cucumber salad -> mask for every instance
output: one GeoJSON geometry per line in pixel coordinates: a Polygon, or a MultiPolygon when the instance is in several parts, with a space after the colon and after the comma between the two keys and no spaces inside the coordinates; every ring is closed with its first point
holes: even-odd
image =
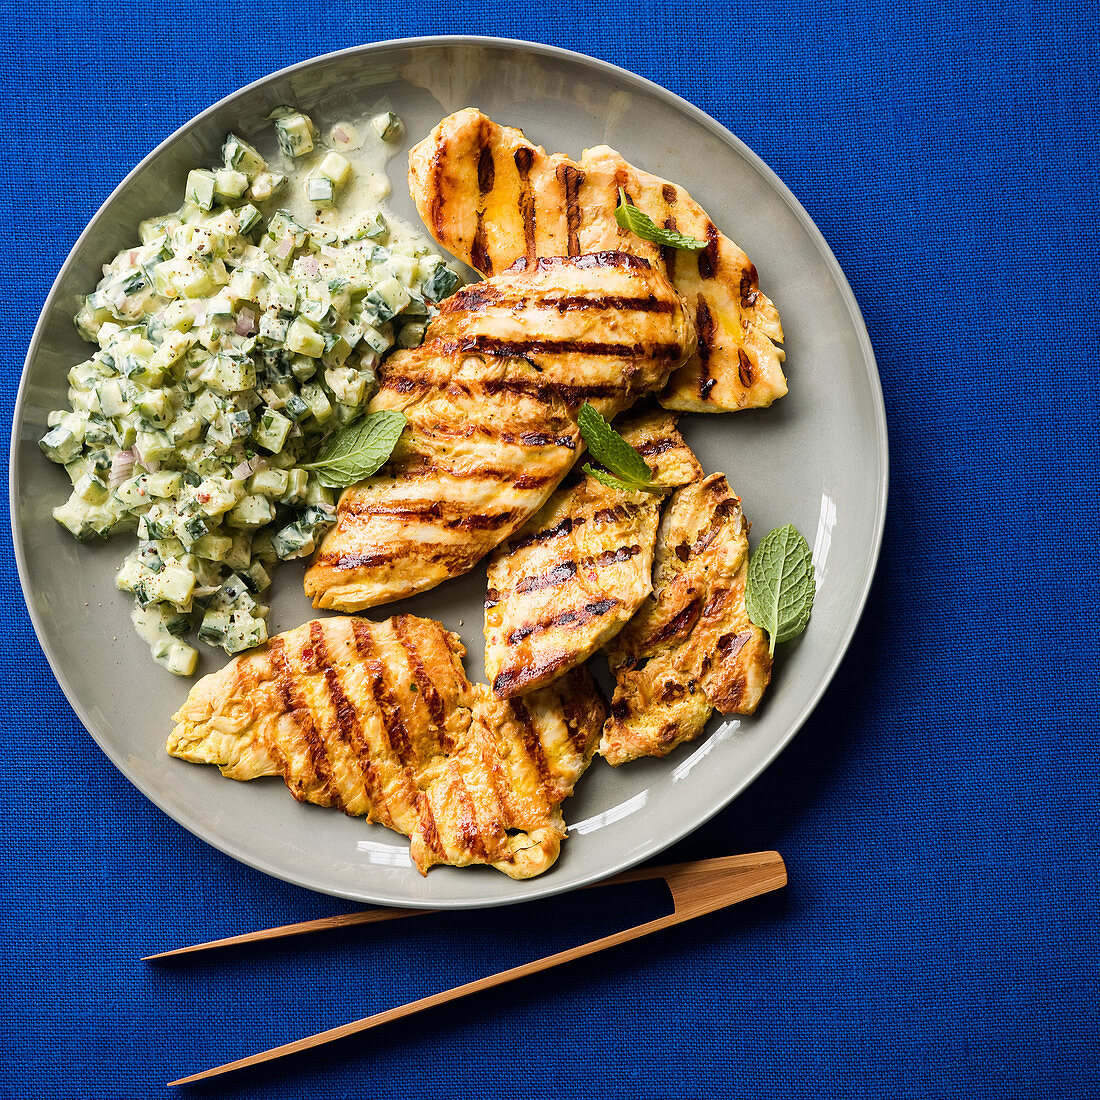
{"type": "Polygon", "coordinates": [[[369,171],[356,181],[356,150],[381,152],[402,133],[400,120],[385,110],[359,128],[340,122],[323,139],[308,116],[287,106],[272,113],[280,154],[269,163],[252,145],[231,133],[224,142],[222,166],[190,171],[180,211],[141,223],[140,244],[119,253],[75,316],[78,331],[99,349],[68,372],[70,409],[52,412],[40,448],[70,476],[72,495],[52,515],[82,542],[136,531],[137,543],[119,568],[116,584],[136,602],[130,618],[158,664],[179,676],[193,675],[199,652],[184,639],[196,627],[198,638],[232,655],[267,640],[265,592],[274,562],[309,555],[335,517],[334,494],[306,466],[328,435],[360,418],[375,389],[375,370],[390,348],[418,346],[433,308],[460,280],[422,236],[387,213],[380,203],[388,187],[369,171]]]}

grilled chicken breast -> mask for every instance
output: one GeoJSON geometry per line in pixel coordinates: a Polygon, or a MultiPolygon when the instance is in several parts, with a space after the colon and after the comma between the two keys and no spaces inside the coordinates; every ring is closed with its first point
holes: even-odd
{"type": "Polygon", "coordinates": [[[394,353],[382,367],[379,390],[368,409],[401,409],[410,422],[386,469],[342,493],[336,519],[305,576],[305,590],[316,606],[352,612],[411,595],[465,572],[538,511],[571,467],[580,450],[575,411],[588,399],[610,416],[657,388],[690,354],[695,339],[692,322],[666,277],[643,260],[619,252],[525,264],[452,296],[429,325],[421,348],[394,353]]]}
{"type": "Polygon", "coordinates": [[[516,879],[537,875],[554,863],[566,833],[559,806],[590,762],[606,709],[593,681],[581,670],[556,687],[507,704],[467,680],[460,661],[465,651],[458,638],[431,620],[401,615],[381,623],[341,617],[312,621],[278,636],[197,683],[177,715],[167,752],[191,762],[216,764],[227,778],[243,780],[280,775],[296,799],[362,816],[409,836],[413,860],[422,873],[435,864],[491,864],[516,879]]]}
{"type": "Polygon", "coordinates": [[[442,246],[486,276],[503,269],[519,257],[569,256],[609,249],[624,250],[663,265],[691,312],[699,333],[698,353],[673,375],[660,399],[667,408],[683,411],[718,412],[767,406],[785,393],[781,323],[775,305],[760,291],[755,267],[741,249],[717,230],[704,210],[679,186],[633,167],[606,145],[585,151],[578,163],[559,153],[550,154],[528,141],[520,130],[497,125],[474,108],[467,108],[446,118],[409,153],[409,187],[422,219],[442,246]],[[658,225],[708,242],[700,252],[662,248],[620,228],[614,220],[620,189],[658,225]]]}
{"type": "Polygon", "coordinates": [[[599,752],[614,766],[642,756],[664,756],[680,743],[698,738],[714,708],[724,713],[752,714],[770,678],[771,665],[766,634],[749,620],[744,601],[748,562],[748,525],[722,474],[713,474],[675,491],[659,529],[652,595],[608,648],[609,663],[616,680],[610,716],[604,727],[599,752]]]}
{"type": "MultiPolygon", "coordinates": [[[[587,475],[577,485],[558,491],[516,537],[499,547],[490,559],[485,607],[486,673],[496,695],[506,699],[540,689],[580,664],[621,630],[652,590],[653,558],[662,497],[648,492],[620,492],[587,475]]],[[[658,484],[671,487],[684,484],[702,474],[697,461],[677,432],[672,414],[651,411],[616,425],[623,437],[646,459],[658,484]]]]}

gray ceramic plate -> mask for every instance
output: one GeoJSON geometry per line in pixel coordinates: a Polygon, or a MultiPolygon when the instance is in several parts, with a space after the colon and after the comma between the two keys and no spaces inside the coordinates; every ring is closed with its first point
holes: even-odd
{"type": "MultiPolygon", "coordinates": [[[[164,142],[121,183],[81,236],[55,283],[32,341],[14,418],[11,464],[11,509],[21,581],[40,642],[69,701],[105,753],[135,785],[176,821],[228,854],[273,875],[312,889],[363,901],[413,906],[464,907],[515,902],[567,890],[633,865],[678,840],[722,808],[776,757],[821,697],[850,640],[868,592],[881,538],[887,486],[887,445],[881,389],[861,314],[841,270],[807,213],[774,174],[729,132],[684,100],[612,65],[549,47],[491,39],[440,38],[369,45],[309,61],[259,81],[213,106],[164,142]],[[757,263],[762,288],[777,302],[786,332],[790,394],[768,411],[682,419],[682,429],[707,470],[726,471],[759,537],[774,526],[793,521],[813,545],[819,592],[812,620],[800,642],[784,647],[766,701],[753,719],[713,721],[706,737],[663,760],[642,761],[614,771],[597,759],[565,810],[572,832],[557,865],[543,877],[517,883],[489,868],[439,868],[422,878],[410,865],[404,838],[338,813],[296,803],[277,779],[238,785],[215,770],[170,759],[163,748],[172,715],[191,685],[156,668],[128,622],[130,601],[113,586],[124,543],[82,548],[50,518],[67,491],[65,476],[36,447],[50,409],[65,405],[67,369],[88,355],[72,324],[78,296],[96,284],[99,266],[135,238],[139,220],[177,206],[188,168],[217,162],[225,132],[266,136],[271,106],[295,102],[324,126],[388,96],[415,141],[447,113],[472,104],[552,150],[578,155],[584,147],[608,143],[637,165],[682,184],[757,263]]],[[[482,677],[482,570],[396,607],[440,619],[463,635],[471,678],[482,677]]],[[[313,614],[301,591],[301,564],[279,569],[271,618],[272,633],[295,626],[313,614]]],[[[395,208],[410,220],[417,219],[404,182],[404,156],[390,162],[395,208]]],[[[220,654],[204,648],[202,673],[218,668],[220,654]]]]}

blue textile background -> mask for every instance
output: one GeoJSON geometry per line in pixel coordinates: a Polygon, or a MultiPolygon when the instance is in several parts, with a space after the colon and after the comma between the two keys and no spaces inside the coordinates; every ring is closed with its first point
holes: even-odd
{"type": "MultiPolygon", "coordinates": [[[[460,0],[444,5],[354,2],[135,4],[9,3],[0,15],[0,407],[8,423],[31,328],[57,269],[89,216],[134,163],[189,116],[246,82],[299,59],[368,40],[444,32],[527,37],[592,53],[667,85],[731,127],[781,175],[817,221],[853,285],[879,359],[891,432],[892,484],[884,552],[868,610],[834,685],[791,747],[744,796],[669,854],[682,859],[777,847],[792,868],[789,890],[622,951],[255,1073],[228,1079],[202,1094],[236,1097],[841,1097],[1087,1097],[1097,1095],[1097,760],[1098,449],[1097,306],[1100,29],[1094,4],[1045,0],[771,0],[751,6],[696,0],[636,7],[600,0],[560,7],[460,0]]],[[[5,530],[1,567],[0,724],[2,1096],[165,1096],[164,1081],[622,927],[623,895],[593,895],[499,912],[449,915],[187,966],[148,967],[138,957],[153,948],[350,909],[241,867],[185,833],[130,787],[80,727],[47,668],[27,619],[5,530]]],[[[655,897],[639,892],[632,918],[656,909],[655,897]]]]}

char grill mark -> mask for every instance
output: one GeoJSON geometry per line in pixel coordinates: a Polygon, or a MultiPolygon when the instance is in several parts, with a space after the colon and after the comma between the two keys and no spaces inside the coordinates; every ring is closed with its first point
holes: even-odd
{"type": "Polygon", "coordinates": [[[517,690],[570,663],[572,656],[569,652],[564,652],[545,662],[534,662],[523,666],[515,670],[504,670],[493,679],[493,690],[500,698],[506,698],[517,690]]]}
{"type": "Polygon", "coordinates": [[[419,814],[418,831],[423,836],[426,847],[441,861],[446,861],[446,850],[440,838],[438,829],[428,796],[422,792],[416,792],[415,803],[419,814]]]}
{"type": "Polygon", "coordinates": [[[718,245],[718,232],[713,223],[708,221],[705,238],[707,243],[705,248],[698,253],[698,270],[701,278],[707,280],[715,278],[717,273],[719,264],[718,245]]]}
{"type": "MultiPolygon", "coordinates": [[[[310,625],[310,648],[314,667],[324,678],[329,698],[335,717],[335,731],[358,767],[371,808],[370,816],[391,824],[392,819],[387,807],[383,789],[379,784],[362,730],[358,712],[345,693],[336,668],[331,663],[321,622],[313,621],[310,625]]],[[[347,813],[347,806],[342,807],[347,813]]]]}
{"type": "Polygon", "coordinates": [[[517,585],[514,591],[521,594],[559,585],[573,578],[577,572],[577,564],[571,560],[560,563],[547,572],[538,576],[525,578],[517,585]]]}
{"type": "MultiPolygon", "coordinates": [[[[501,378],[482,380],[476,390],[489,398],[505,393],[528,398],[549,405],[557,398],[569,406],[579,405],[586,400],[611,397],[622,392],[623,384],[597,383],[586,385],[569,385],[551,382],[540,383],[523,379],[501,378]]],[[[404,395],[419,392],[428,392],[436,387],[432,380],[407,375],[384,378],[380,388],[404,395]]],[[[447,353],[471,350],[471,345],[480,341],[469,341],[462,344],[441,344],[441,350],[447,353]]],[[[575,440],[565,436],[552,438],[554,445],[575,449],[575,440]]],[[[473,395],[475,387],[459,387],[463,393],[473,395]]],[[[487,353],[507,357],[510,353],[502,351],[487,353]]],[[[515,437],[501,435],[503,441],[512,442],[515,437]]],[[[520,442],[526,442],[525,437],[520,437],[520,442]]],[[[513,358],[523,358],[519,354],[513,358]]]]}
{"type": "Polygon", "coordinates": [[[559,523],[548,529],[541,531],[513,540],[509,544],[509,551],[513,553],[526,547],[540,543],[562,536],[568,535],[584,522],[584,517],[566,517],[559,523]]]}
{"type": "Polygon", "coordinates": [[[533,262],[536,257],[536,222],[535,203],[530,184],[529,175],[534,155],[533,149],[529,147],[519,147],[514,154],[514,160],[521,183],[518,206],[524,229],[525,257],[528,262],[533,262]]]}
{"type": "Polygon", "coordinates": [[[702,600],[698,596],[689,601],[686,605],[657,630],[646,639],[645,648],[650,649],[667,643],[688,633],[700,617],[702,609],[702,600]]]}
{"type": "Polygon", "coordinates": [[[580,252],[578,233],[580,226],[580,214],[578,198],[578,190],[584,179],[584,173],[569,164],[561,164],[557,170],[557,177],[562,185],[566,215],[568,242],[567,255],[576,257],[580,252]]]}
{"type": "Polygon", "coordinates": [[[584,756],[588,747],[584,729],[587,716],[582,709],[581,700],[571,695],[565,695],[563,699],[563,708],[565,720],[571,743],[575,752],[584,756]]]}
{"type": "Polygon", "coordinates": [[[578,609],[562,612],[547,621],[534,623],[516,629],[507,638],[508,644],[515,644],[527,637],[556,627],[587,623],[593,619],[603,615],[621,602],[617,599],[605,599],[592,602],[578,609]]]}
{"type": "MultiPolygon", "coordinates": [[[[339,794],[333,790],[331,770],[323,742],[318,733],[308,708],[298,694],[295,673],[281,638],[277,637],[271,640],[271,657],[272,667],[275,671],[284,708],[291,716],[298,733],[306,747],[313,782],[316,786],[321,804],[334,804],[343,808],[339,794]]],[[[308,800],[310,784],[305,776],[291,781],[288,774],[288,784],[294,797],[300,801],[308,800]]]]}
{"type": "Polygon", "coordinates": [[[739,362],[738,371],[739,379],[746,388],[752,385],[753,379],[753,375],[752,364],[744,350],[739,348],[738,351],[738,358],[739,362]]]}
{"type": "Polygon", "coordinates": [[[700,366],[699,377],[700,398],[706,399],[710,391],[716,383],[715,379],[709,376],[709,361],[717,329],[716,321],[711,313],[704,296],[700,294],[697,299],[696,320],[697,342],[697,354],[700,366]]]}
{"type": "MultiPolygon", "coordinates": [[[[512,469],[488,467],[470,468],[459,473],[444,463],[434,463],[429,461],[419,465],[408,467],[402,471],[402,481],[411,482],[431,479],[441,474],[454,477],[475,478],[485,480],[493,479],[505,484],[510,484],[517,489],[535,489],[543,487],[557,480],[556,476],[549,474],[521,474],[517,476],[512,469]]],[[[362,509],[348,509],[354,513],[362,509]]],[[[506,517],[511,518],[511,514],[507,512],[506,517]]]]}
{"type": "Polygon", "coordinates": [[[617,249],[605,249],[600,251],[573,256],[538,257],[533,262],[524,257],[519,257],[508,270],[518,272],[529,270],[544,271],[567,265],[580,269],[609,267],[632,268],[639,270],[652,270],[652,265],[647,258],[617,249]]]}
{"type": "Polygon", "coordinates": [[[559,563],[545,573],[536,576],[523,578],[513,589],[515,594],[524,594],[563,584],[575,577],[579,569],[619,564],[641,553],[641,546],[634,544],[602,552],[598,555],[582,557],[579,561],[567,560],[559,563]]]}
{"type": "Polygon", "coordinates": [[[384,665],[378,653],[368,624],[357,619],[353,624],[354,640],[358,654],[368,674],[369,692],[381,715],[388,749],[399,761],[406,774],[407,781],[414,787],[409,772],[414,763],[412,743],[402,718],[399,706],[386,683],[384,665]]]}
{"type": "Polygon", "coordinates": [[[664,453],[680,445],[680,441],[666,437],[659,439],[646,441],[637,445],[635,448],[642,457],[654,457],[664,453]]]}
{"type": "Polygon", "coordinates": [[[476,284],[473,288],[459,291],[440,305],[440,313],[445,314],[473,312],[483,312],[487,305],[508,313],[526,309],[556,311],[561,314],[572,311],[605,311],[616,310],[652,313],[672,313],[676,307],[672,301],[659,299],[654,296],[602,295],[566,295],[556,298],[535,298],[528,296],[506,298],[498,292],[486,294],[476,289],[482,284],[476,284]]]}
{"type": "Polygon", "coordinates": [[[546,787],[550,777],[550,770],[542,743],[527,706],[521,699],[514,699],[508,704],[523,733],[523,741],[526,751],[536,768],[541,786],[546,787]]]}
{"type": "Polygon", "coordinates": [[[740,281],[739,290],[742,305],[748,308],[755,305],[759,296],[758,275],[755,265],[750,262],[740,281]]]}
{"type": "Polygon", "coordinates": [[[346,510],[348,514],[356,516],[391,516],[409,520],[430,521],[440,521],[446,528],[473,527],[483,530],[494,530],[507,525],[515,518],[514,508],[492,513],[471,512],[464,504],[445,501],[392,501],[384,499],[373,501],[368,498],[353,501],[346,510]]]}
{"type": "Polygon", "coordinates": [[[449,753],[453,751],[454,747],[445,731],[445,719],[444,704],[424,664],[423,659],[417,647],[410,639],[408,629],[409,623],[408,616],[402,615],[393,617],[393,627],[395,636],[404,650],[415,680],[419,695],[428,710],[433,724],[440,732],[440,739],[445,751],[449,753]]]}
{"type": "Polygon", "coordinates": [[[474,802],[458,766],[452,761],[448,766],[454,782],[454,787],[461,810],[461,814],[458,827],[463,849],[476,859],[486,861],[489,856],[478,819],[474,802]]]}
{"type": "Polygon", "coordinates": [[[477,223],[471,249],[472,264],[479,270],[491,276],[493,269],[492,262],[487,249],[486,233],[483,220],[484,214],[480,210],[477,215],[477,223]]]}
{"type": "Polygon", "coordinates": [[[641,552],[641,548],[637,543],[604,552],[599,555],[585,559],[581,565],[602,566],[612,564],[618,564],[635,556],[641,552]]]}
{"type": "Polygon", "coordinates": [[[634,344],[540,338],[514,341],[486,335],[479,335],[466,338],[453,349],[462,352],[475,352],[519,358],[523,358],[532,353],[572,355],[576,354],[630,358],[642,357],[658,359],[679,359],[683,350],[678,343],[634,344]]]}

